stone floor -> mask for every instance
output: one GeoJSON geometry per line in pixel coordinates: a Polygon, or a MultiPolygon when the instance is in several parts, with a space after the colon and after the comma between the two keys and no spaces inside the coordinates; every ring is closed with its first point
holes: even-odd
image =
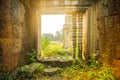
{"type": "Polygon", "coordinates": [[[44,71],[44,77],[43,77],[40,79],[37,80],[68,80],[65,78],[60,76],[59,73],[60,71],[61,73],[61,68],[71,66],[74,60],[75,59],[70,58],[72,59],[68,58],[70,59],[62,57],[61,57],[46,57],[42,58],[39,58],[39,62],[44,64],[47,65],[48,69],[47,67],[44,71]]]}
{"type": "Polygon", "coordinates": [[[60,73],[60,68],[55,67],[53,68],[46,68],[44,71],[44,77],[43,77],[39,80],[65,80],[65,78],[64,78],[59,75],[60,73]]]}

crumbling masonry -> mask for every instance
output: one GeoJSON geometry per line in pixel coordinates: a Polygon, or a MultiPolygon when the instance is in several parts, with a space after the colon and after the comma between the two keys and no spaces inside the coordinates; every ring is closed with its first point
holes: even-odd
{"type": "MultiPolygon", "coordinates": [[[[40,52],[40,45],[41,43],[39,37],[40,39],[40,15],[43,14],[50,14],[55,12],[56,14],[61,13],[71,14],[77,16],[77,17],[82,14],[82,15],[81,19],[76,19],[79,21],[74,21],[77,23],[71,23],[73,24],[72,28],[73,30],[72,37],[73,43],[73,47],[76,45],[75,40],[75,29],[76,29],[74,25],[78,25],[78,34],[78,44],[80,52],[79,54],[79,58],[86,59],[86,60],[90,58],[93,53],[98,52],[100,53],[102,57],[102,61],[103,65],[109,65],[120,69],[120,0],[68,0],[68,2],[64,0],[53,0],[54,4],[52,5],[47,5],[47,3],[51,3],[46,0],[0,0],[0,63],[2,67],[2,69],[9,71],[13,71],[15,69],[19,66],[27,63],[27,58],[26,53],[32,49],[38,49],[40,52]],[[69,4],[69,1],[74,4],[66,5],[69,4]],[[68,8],[64,10],[64,7],[68,7],[70,8],[68,8]],[[79,20],[83,20],[81,24],[79,20]],[[55,4],[55,3],[60,6],[58,6],[54,5],[55,4]]],[[[75,56],[74,53],[76,51],[73,51],[73,57],[75,56]]],[[[119,71],[118,71],[117,75],[120,76],[119,71]]],[[[71,20],[74,20],[74,16],[73,19],[71,20]]]]}

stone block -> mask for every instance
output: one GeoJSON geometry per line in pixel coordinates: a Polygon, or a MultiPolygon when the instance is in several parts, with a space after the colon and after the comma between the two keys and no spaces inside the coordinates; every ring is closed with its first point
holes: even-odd
{"type": "Polygon", "coordinates": [[[105,19],[105,26],[107,27],[109,23],[109,18],[107,17],[103,18],[105,19]]]}
{"type": "Polygon", "coordinates": [[[12,29],[11,24],[8,20],[8,22],[1,22],[0,26],[1,24],[0,31],[0,37],[3,38],[11,38],[12,36],[12,29]]]}
{"type": "Polygon", "coordinates": [[[20,38],[21,38],[21,27],[19,26],[14,26],[12,32],[12,34],[15,39],[20,38]]]}
{"type": "Polygon", "coordinates": [[[19,54],[21,51],[23,46],[22,45],[22,40],[20,39],[15,39],[11,42],[13,43],[12,47],[13,45],[13,53],[15,53],[19,54]]]}
{"type": "Polygon", "coordinates": [[[116,24],[120,24],[119,21],[120,23],[120,15],[115,15],[114,18],[115,16],[114,23],[116,24]]]}
{"type": "Polygon", "coordinates": [[[7,54],[3,56],[2,65],[3,65],[2,68],[3,70],[8,71],[12,71],[17,67],[19,58],[18,59],[19,55],[14,55],[14,53],[10,54],[7,54]]]}
{"type": "Polygon", "coordinates": [[[111,16],[109,17],[108,18],[108,27],[110,27],[114,25],[114,18],[115,17],[111,16]]]}
{"type": "Polygon", "coordinates": [[[0,44],[1,42],[2,48],[1,46],[3,53],[3,55],[10,54],[12,50],[12,39],[6,39],[8,38],[4,39],[0,39],[0,44]]]}
{"type": "Polygon", "coordinates": [[[2,68],[3,70],[7,70],[8,71],[13,70],[15,66],[17,66],[18,61],[18,57],[20,57],[19,54],[12,53],[15,51],[13,51],[14,49],[12,42],[12,39],[8,39],[6,38],[4,39],[0,39],[0,42],[2,46],[1,47],[3,56],[2,54],[1,59],[2,57],[1,64],[3,65],[2,68]]]}

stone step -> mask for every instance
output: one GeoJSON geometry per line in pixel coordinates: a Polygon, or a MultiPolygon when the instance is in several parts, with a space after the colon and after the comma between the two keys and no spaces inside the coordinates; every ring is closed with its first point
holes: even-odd
{"type": "Polygon", "coordinates": [[[45,68],[44,71],[44,76],[52,76],[60,73],[61,71],[62,73],[62,69],[58,67],[54,67],[50,68],[45,68]]]}
{"type": "Polygon", "coordinates": [[[37,61],[45,65],[49,68],[54,67],[62,67],[60,68],[71,66],[73,63],[74,59],[68,59],[54,58],[41,58],[37,61]]]}

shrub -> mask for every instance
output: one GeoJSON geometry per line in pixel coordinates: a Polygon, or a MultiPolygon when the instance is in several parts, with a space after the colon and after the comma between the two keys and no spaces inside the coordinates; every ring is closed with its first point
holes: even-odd
{"type": "Polygon", "coordinates": [[[112,73],[113,70],[115,70],[109,67],[105,66],[103,66],[99,65],[99,62],[97,62],[94,60],[87,61],[83,61],[77,60],[78,61],[74,61],[73,66],[66,68],[65,69],[63,73],[62,72],[62,76],[66,77],[70,80],[115,80],[115,77],[112,73]]]}
{"type": "Polygon", "coordinates": [[[37,61],[38,51],[33,49],[31,49],[33,50],[27,53],[27,54],[29,58],[29,60],[31,63],[37,61]]]}

